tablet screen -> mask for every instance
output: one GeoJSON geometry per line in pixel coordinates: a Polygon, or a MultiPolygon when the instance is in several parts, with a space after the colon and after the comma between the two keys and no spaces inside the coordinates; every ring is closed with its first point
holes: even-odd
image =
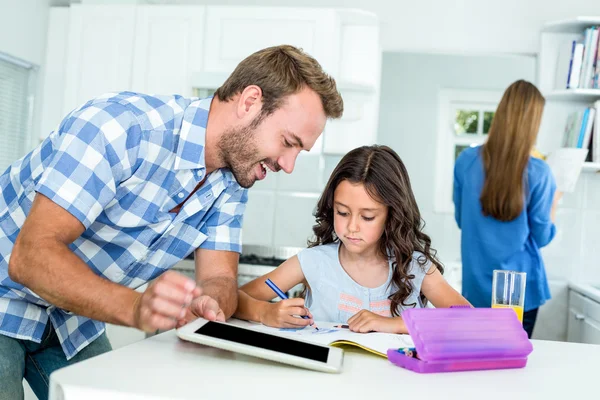
{"type": "Polygon", "coordinates": [[[277,336],[240,328],[235,326],[217,323],[209,321],[197,330],[196,333],[207,336],[261,348],[321,362],[326,363],[328,358],[329,349],[325,347],[297,341],[277,336]]]}

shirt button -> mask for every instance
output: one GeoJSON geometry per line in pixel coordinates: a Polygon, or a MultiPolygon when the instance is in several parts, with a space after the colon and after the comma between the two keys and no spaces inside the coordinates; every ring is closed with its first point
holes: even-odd
{"type": "Polygon", "coordinates": [[[179,198],[183,198],[184,197],[184,193],[180,192],[178,195],[179,198]]]}

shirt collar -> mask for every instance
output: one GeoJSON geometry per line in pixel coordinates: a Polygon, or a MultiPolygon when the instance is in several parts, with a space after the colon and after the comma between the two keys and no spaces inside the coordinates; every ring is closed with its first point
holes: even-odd
{"type": "Polygon", "coordinates": [[[213,97],[196,100],[190,103],[184,112],[183,119],[180,131],[174,166],[175,170],[183,170],[188,169],[192,170],[199,169],[206,169],[205,164],[205,152],[206,130],[209,112],[213,97]]]}

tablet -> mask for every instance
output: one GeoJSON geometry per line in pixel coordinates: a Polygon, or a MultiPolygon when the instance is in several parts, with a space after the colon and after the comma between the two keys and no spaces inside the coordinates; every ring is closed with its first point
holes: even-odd
{"type": "Polygon", "coordinates": [[[178,337],[185,340],[243,354],[314,370],[326,372],[337,373],[341,371],[343,360],[343,350],[341,349],[317,344],[309,343],[220,322],[210,321],[200,318],[176,330],[178,337]]]}

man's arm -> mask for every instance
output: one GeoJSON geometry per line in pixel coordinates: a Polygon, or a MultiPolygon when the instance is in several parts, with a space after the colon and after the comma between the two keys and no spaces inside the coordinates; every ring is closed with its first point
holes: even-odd
{"type": "Polygon", "coordinates": [[[237,273],[239,258],[239,253],[232,251],[212,250],[199,248],[195,252],[195,260],[196,280],[202,291],[202,294],[210,297],[216,300],[219,306],[225,315],[225,319],[231,317],[237,308],[238,297],[237,286],[237,273]]]}
{"type": "Polygon", "coordinates": [[[191,302],[191,296],[199,294],[194,282],[181,275],[165,274],[142,294],[96,275],[68,246],[84,232],[84,227],[78,219],[43,195],[37,193],[30,211],[16,240],[9,262],[9,275],[12,280],[26,286],[48,302],[58,307],[86,317],[115,324],[137,327],[144,330],[169,329],[175,326],[175,320],[180,317],[182,308],[191,302]]]}

